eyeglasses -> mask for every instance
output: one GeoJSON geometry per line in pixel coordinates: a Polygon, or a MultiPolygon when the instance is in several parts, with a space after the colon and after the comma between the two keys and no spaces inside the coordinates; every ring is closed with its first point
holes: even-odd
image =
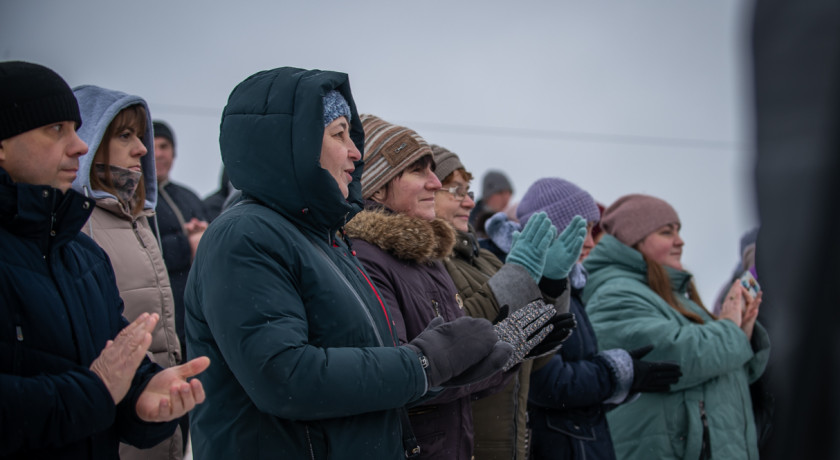
{"type": "Polygon", "coordinates": [[[440,189],[440,191],[444,191],[450,193],[456,200],[463,201],[468,195],[474,202],[474,192],[469,190],[469,185],[459,185],[440,189]]]}

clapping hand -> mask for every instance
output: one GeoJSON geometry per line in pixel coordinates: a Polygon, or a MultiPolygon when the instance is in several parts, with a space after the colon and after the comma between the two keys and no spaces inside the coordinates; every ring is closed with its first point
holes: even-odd
{"type": "Polygon", "coordinates": [[[156,314],[143,313],[132,323],[119,332],[113,340],[109,340],[100,354],[92,363],[90,368],[103,382],[113,398],[115,404],[119,403],[126,395],[131,385],[132,380],[152,341],[151,333],[160,317],[156,314]]]}
{"type": "Polygon", "coordinates": [[[181,365],[165,369],[154,376],[141,394],[136,404],[137,415],[143,420],[149,422],[161,422],[173,420],[182,416],[204,401],[205,395],[201,382],[197,379],[187,380],[205,370],[211,365],[208,357],[199,357],[181,365]]]}

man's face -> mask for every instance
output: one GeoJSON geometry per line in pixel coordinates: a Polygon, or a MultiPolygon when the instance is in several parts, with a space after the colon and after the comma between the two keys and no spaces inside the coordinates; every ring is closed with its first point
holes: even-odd
{"type": "Polygon", "coordinates": [[[155,137],[154,142],[155,163],[156,169],[156,173],[158,184],[168,179],[169,174],[172,167],[174,156],[174,148],[171,142],[166,137],[155,137]]]}
{"type": "Polygon", "coordinates": [[[77,136],[75,122],[65,121],[39,127],[4,140],[0,141],[0,167],[6,170],[15,182],[36,185],[48,185],[66,192],[76,177],[79,166],[79,157],[87,153],[89,147],[77,136]]]}

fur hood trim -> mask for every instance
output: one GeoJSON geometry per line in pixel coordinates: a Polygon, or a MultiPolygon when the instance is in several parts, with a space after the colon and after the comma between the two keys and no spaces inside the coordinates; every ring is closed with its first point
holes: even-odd
{"type": "Polygon", "coordinates": [[[429,263],[437,260],[441,260],[450,255],[455,244],[455,232],[451,225],[441,218],[430,221],[401,214],[392,213],[382,210],[365,210],[353,217],[345,228],[348,237],[362,240],[379,247],[400,259],[414,261],[420,263],[429,263]]]}

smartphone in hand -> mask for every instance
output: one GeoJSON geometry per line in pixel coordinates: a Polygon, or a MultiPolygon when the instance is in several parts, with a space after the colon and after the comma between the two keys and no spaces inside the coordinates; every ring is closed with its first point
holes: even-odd
{"type": "Polygon", "coordinates": [[[746,271],[741,275],[740,280],[741,284],[748,290],[750,296],[754,299],[758,294],[761,289],[759,284],[755,276],[754,269],[752,268],[746,271]]]}

